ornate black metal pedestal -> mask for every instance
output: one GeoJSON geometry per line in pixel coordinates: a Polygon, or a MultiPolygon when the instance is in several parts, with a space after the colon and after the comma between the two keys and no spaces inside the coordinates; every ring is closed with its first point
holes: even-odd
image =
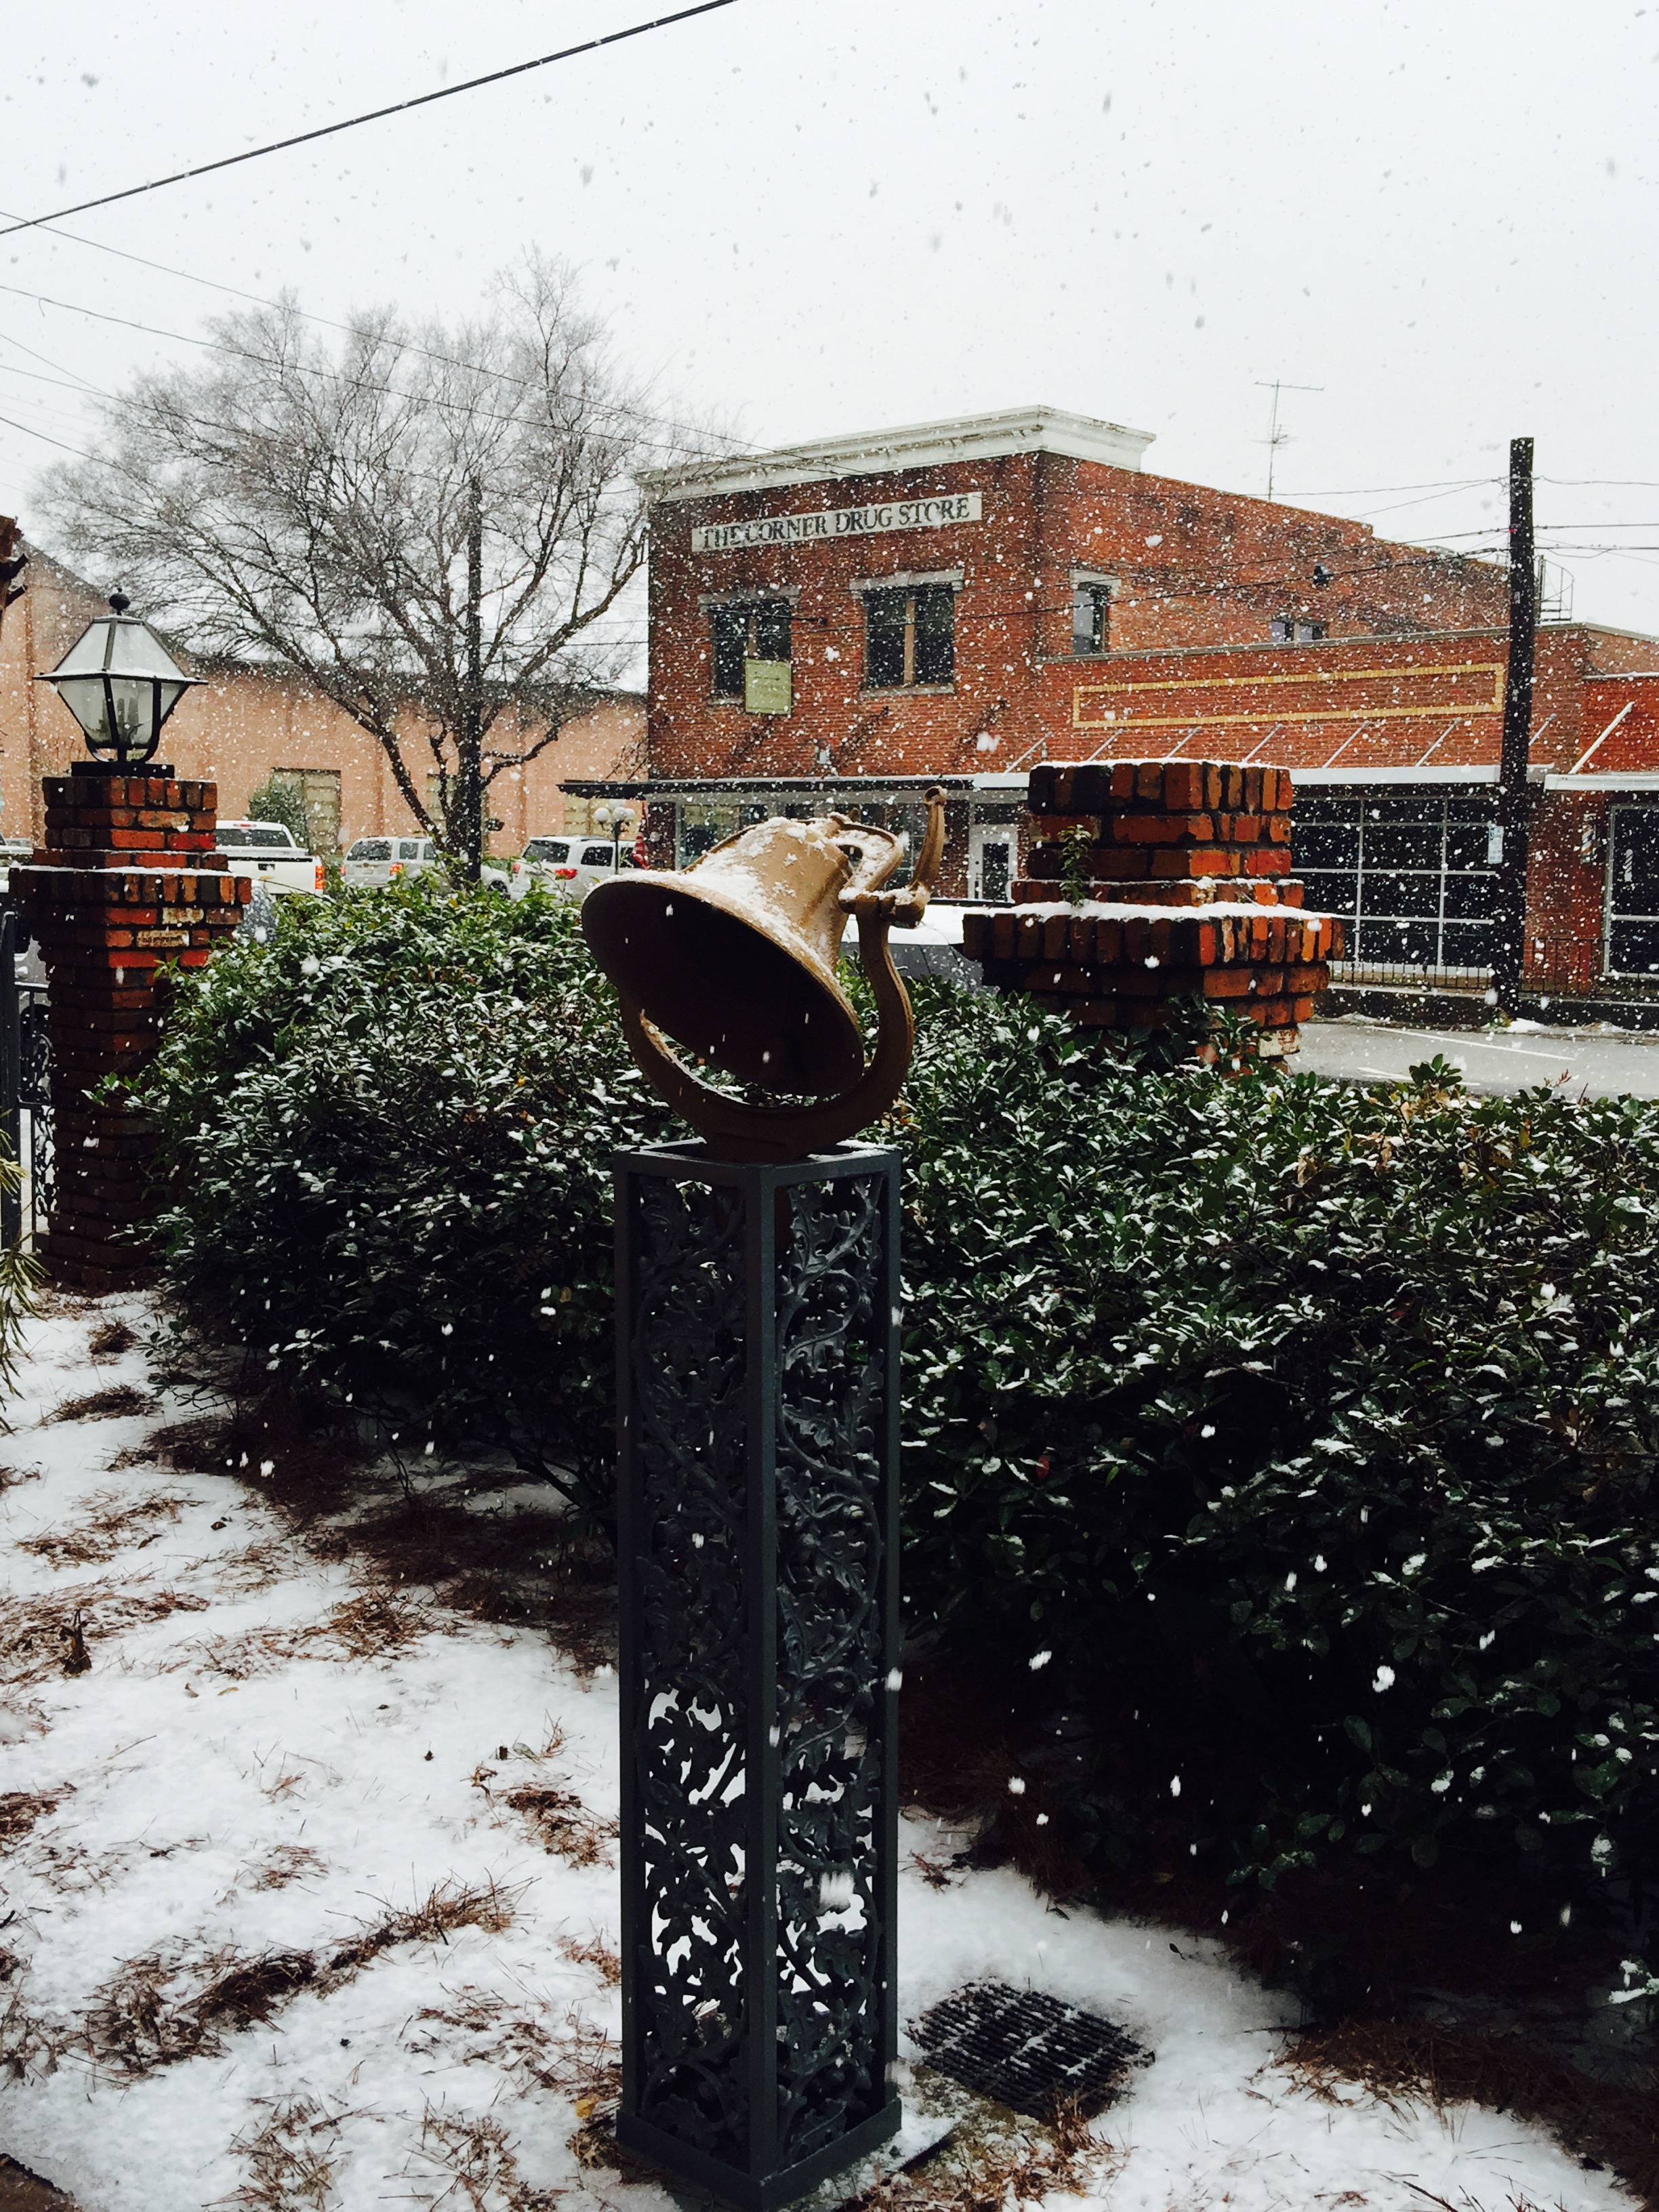
{"type": "Polygon", "coordinates": [[[690,1143],[621,1157],[617,1164],[622,1597],[623,2093],[617,2133],[622,2144],[748,2212],[770,2212],[882,2144],[901,2121],[894,2092],[897,1650],[897,1156],[855,1144],[786,1166],[722,1164],[690,1143]]]}

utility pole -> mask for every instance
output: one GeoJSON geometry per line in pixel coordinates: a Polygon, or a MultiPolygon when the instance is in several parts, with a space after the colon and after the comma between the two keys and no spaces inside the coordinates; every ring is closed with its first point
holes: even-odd
{"type": "Polygon", "coordinates": [[[468,487],[467,573],[465,689],[458,739],[458,777],[453,827],[460,840],[466,881],[475,884],[481,879],[483,846],[482,741],[484,719],[482,627],[483,570],[483,495],[480,479],[475,474],[468,487]]]}
{"type": "Polygon", "coordinates": [[[1274,495],[1274,477],[1277,450],[1283,444],[1289,441],[1289,434],[1279,430],[1279,403],[1280,392],[1285,389],[1306,392],[1322,392],[1325,387],[1299,386],[1277,379],[1270,382],[1257,380],[1258,388],[1270,389],[1273,394],[1269,434],[1267,442],[1269,454],[1267,490],[1267,498],[1271,501],[1274,495]]]}
{"type": "Polygon", "coordinates": [[[1527,919],[1527,868],[1530,802],[1528,776],[1534,690],[1537,595],[1533,489],[1534,440],[1518,437],[1510,442],[1509,637],[1498,788],[1498,811],[1501,843],[1494,891],[1492,976],[1497,1006],[1511,1016],[1516,1012],[1523,969],[1527,919]]]}

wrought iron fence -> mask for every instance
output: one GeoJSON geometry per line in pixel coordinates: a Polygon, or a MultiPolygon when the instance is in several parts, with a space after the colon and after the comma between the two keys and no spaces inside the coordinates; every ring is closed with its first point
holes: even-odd
{"type": "Polygon", "coordinates": [[[46,986],[21,981],[17,975],[17,919],[14,911],[0,915],[0,1124],[10,1157],[21,1164],[20,1188],[0,1202],[0,1240],[32,1249],[46,1231],[55,1194],[56,1152],[51,1087],[51,1058],[46,986]]]}
{"type": "MultiPolygon", "coordinates": [[[[1602,932],[1563,928],[1541,933],[1534,927],[1528,932],[1521,985],[1527,1012],[1548,1017],[1626,1019],[1638,1026],[1659,1026],[1659,971],[1615,968],[1609,958],[1609,939],[1602,932]]],[[[1409,944],[1390,946],[1377,928],[1362,921],[1357,932],[1350,926],[1350,957],[1331,963],[1332,988],[1467,998],[1474,1006],[1486,1001],[1493,988],[1487,965],[1448,963],[1409,944]]]]}

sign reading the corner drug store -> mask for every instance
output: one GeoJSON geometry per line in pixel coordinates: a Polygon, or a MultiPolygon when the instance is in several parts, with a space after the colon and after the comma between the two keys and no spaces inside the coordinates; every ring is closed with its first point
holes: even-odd
{"type": "Polygon", "coordinates": [[[890,501],[861,507],[793,513],[698,527],[691,532],[691,551],[700,552],[799,544],[919,529],[932,529],[981,520],[981,495],[973,493],[890,501]]]}

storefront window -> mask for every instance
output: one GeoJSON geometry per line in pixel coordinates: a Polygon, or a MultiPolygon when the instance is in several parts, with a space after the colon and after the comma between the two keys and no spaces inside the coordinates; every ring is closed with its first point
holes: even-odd
{"type": "Polygon", "coordinates": [[[1343,916],[1348,926],[1347,963],[1363,968],[1383,966],[1483,972],[1490,966],[1491,915],[1496,872],[1491,863],[1496,801],[1492,788],[1430,788],[1304,792],[1298,796],[1293,822],[1293,866],[1304,884],[1307,907],[1343,916]]]}

